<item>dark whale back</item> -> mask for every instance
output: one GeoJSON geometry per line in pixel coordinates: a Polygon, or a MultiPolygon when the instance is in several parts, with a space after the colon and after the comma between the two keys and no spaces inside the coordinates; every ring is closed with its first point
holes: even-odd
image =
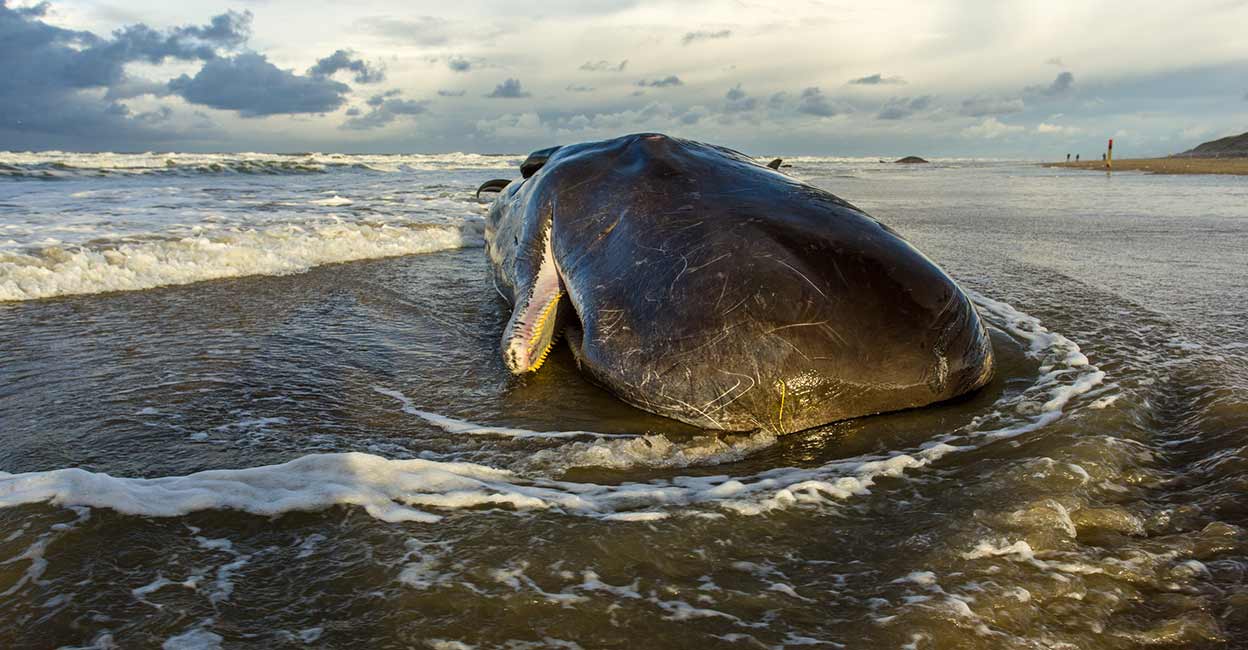
{"type": "MultiPolygon", "coordinates": [[[[787,432],[856,416],[923,405],[960,395],[985,383],[991,374],[991,347],[975,309],[953,280],[892,230],[837,197],[758,164],[742,154],[723,148],[652,134],[639,134],[602,142],[565,146],[555,151],[531,177],[500,200],[538,220],[542,211],[553,218],[553,254],[580,324],[571,326],[568,340],[584,370],[623,399],[646,409],[703,426],[733,430],[761,428],[787,432]]],[[[506,219],[506,205],[492,219],[506,219]]]]}

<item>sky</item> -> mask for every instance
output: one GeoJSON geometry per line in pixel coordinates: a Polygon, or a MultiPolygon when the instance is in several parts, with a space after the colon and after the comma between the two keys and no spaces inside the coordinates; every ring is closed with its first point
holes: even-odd
{"type": "Polygon", "coordinates": [[[446,152],[521,153],[549,146],[651,131],[726,145],[754,155],[899,156],[1055,159],[1074,152],[1096,160],[1112,136],[1117,157],[1178,153],[1209,139],[1248,131],[1248,0],[993,2],[601,0],[410,2],[301,0],[164,1],[0,0],[0,150],[442,153],[446,152]]]}

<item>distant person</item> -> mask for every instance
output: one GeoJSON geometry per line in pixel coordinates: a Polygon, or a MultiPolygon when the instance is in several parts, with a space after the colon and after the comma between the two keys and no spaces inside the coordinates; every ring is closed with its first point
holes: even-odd
{"type": "Polygon", "coordinates": [[[1066,155],[1066,162],[1069,163],[1070,161],[1071,155],[1072,154],[1068,153],[1066,155]]]}
{"type": "Polygon", "coordinates": [[[1076,162],[1079,162],[1080,156],[1080,154],[1076,154],[1075,158],[1076,162]]]}

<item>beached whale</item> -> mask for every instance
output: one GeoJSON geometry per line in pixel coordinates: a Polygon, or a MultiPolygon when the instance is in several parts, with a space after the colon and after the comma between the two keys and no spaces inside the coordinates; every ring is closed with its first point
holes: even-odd
{"type": "Polygon", "coordinates": [[[538,370],[562,332],[582,371],[623,400],[648,411],[710,429],[791,432],[847,418],[926,405],[964,394],[987,383],[994,367],[989,337],[972,303],[948,275],[894,231],[843,200],[725,148],[656,134],[636,134],[609,140],[545,149],[531,154],[521,167],[522,179],[486,182],[481,190],[501,190],[488,211],[485,235],[496,288],[514,309],[501,340],[504,363],[516,375],[538,370]]]}

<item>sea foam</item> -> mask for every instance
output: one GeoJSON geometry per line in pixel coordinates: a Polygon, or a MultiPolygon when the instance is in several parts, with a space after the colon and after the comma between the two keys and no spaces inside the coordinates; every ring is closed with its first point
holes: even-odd
{"type": "Polygon", "coordinates": [[[70,295],[144,289],[215,279],[256,275],[276,275],[298,273],[322,264],[422,253],[483,245],[481,221],[471,220],[459,225],[394,225],[338,222],[304,226],[288,225],[220,230],[179,238],[155,238],[106,247],[68,247],[49,245],[30,252],[0,252],[0,301],[16,301],[70,295]]]}

